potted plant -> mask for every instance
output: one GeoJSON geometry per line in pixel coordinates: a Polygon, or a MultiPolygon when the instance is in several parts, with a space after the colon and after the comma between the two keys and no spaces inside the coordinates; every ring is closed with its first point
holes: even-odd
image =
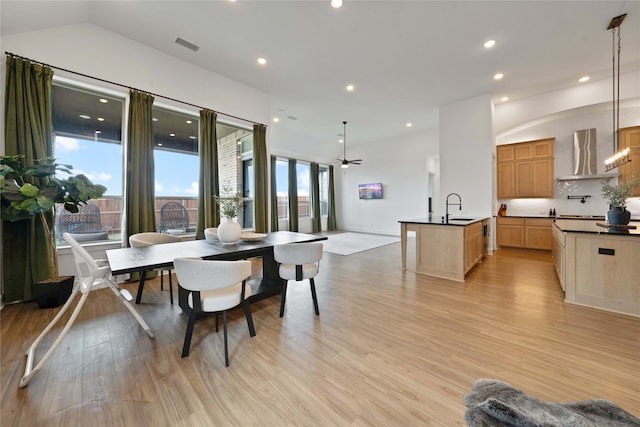
{"type": "Polygon", "coordinates": [[[216,202],[219,206],[221,216],[227,219],[223,222],[221,222],[217,229],[217,236],[220,241],[225,244],[232,244],[237,242],[240,238],[241,232],[241,228],[239,224],[232,219],[237,218],[242,210],[245,199],[240,191],[234,192],[228,184],[223,187],[222,195],[218,196],[214,196],[216,202]]]}
{"type": "MultiPolygon", "coordinates": [[[[59,280],[53,224],[49,223],[46,213],[53,209],[54,217],[56,205],[61,204],[65,210],[76,213],[80,204],[85,204],[88,200],[101,197],[107,189],[103,186],[93,184],[84,174],[71,175],[72,166],[57,163],[53,157],[48,157],[39,161],[33,165],[23,165],[23,155],[12,155],[10,156],[0,156],[0,176],[1,206],[0,213],[3,220],[14,222],[37,219],[42,222],[48,243],[48,252],[51,269],[51,278],[44,282],[56,283],[62,281],[70,294],[69,282],[68,276],[59,280]],[[70,175],[66,178],[62,179],[55,176],[59,171],[70,175]]],[[[65,303],[57,297],[53,297],[53,303],[37,299],[40,306],[56,306],[65,303]]],[[[73,277],[71,277],[70,285],[73,286],[73,277]]],[[[34,295],[39,294],[36,287],[34,295]]]]}
{"type": "Polygon", "coordinates": [[[632,189],[640,184],[640,178],[637,173],[634,173],[631,179],[624,184],[613,186],[610,182],[611,178],[607,178],[602,181],[602,196],[609,201],[609,210],[607,214],[608,223],[616,225],[627,225],[630,221],[631,213],[626,208],[626,203],[632,189]]]}

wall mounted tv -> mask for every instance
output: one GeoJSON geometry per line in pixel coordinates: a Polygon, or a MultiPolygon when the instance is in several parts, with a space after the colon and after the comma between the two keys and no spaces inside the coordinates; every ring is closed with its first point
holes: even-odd
{"type": "Polygon", "coordinates": [[[383,192],[382,183],[369,183],[365,184],[358,184],[359,199],[383,199],[383,192]]]}

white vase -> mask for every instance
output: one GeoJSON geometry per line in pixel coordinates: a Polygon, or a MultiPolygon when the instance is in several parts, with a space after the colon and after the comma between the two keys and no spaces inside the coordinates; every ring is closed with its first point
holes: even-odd
{"type": "Polygon", "coordinates": [[[217,235],[219,240],[224,244],[231,244],[235,243],[240,239],[241,233],[241,228],[239,224],[231,219],[227,218],[222,222],[221,222],[217,229],[217,235]]]}

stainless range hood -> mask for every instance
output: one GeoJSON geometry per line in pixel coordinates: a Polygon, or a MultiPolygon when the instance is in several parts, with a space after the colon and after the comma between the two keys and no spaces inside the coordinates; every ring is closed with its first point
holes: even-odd
{"type": "Polygon", "coordinates": [[[596,134],[596,128],[574,131],[573,152],[573,175],[564,177],[559,177],[558,181],[594,179],[599,179],[618,176],[615,174],[597,174],[597,157],[596,134]]]}

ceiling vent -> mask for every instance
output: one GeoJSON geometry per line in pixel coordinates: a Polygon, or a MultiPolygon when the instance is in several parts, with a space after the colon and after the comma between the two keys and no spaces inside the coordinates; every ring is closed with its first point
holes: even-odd
{"type": "Polygon", "coordinates": [[[175,41],[175,43],[179,45],[195,52],[197,52],[198,51],[200,47],[183,39],[179,37],[177,37],[175,41]]]}

